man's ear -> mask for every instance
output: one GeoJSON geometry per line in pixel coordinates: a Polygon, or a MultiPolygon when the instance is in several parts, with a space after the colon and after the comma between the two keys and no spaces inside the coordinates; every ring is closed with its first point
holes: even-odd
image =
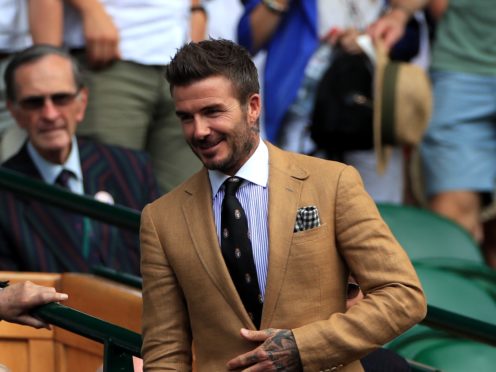
{"type": "Polygon", "coordinates": [[[89,93],[87,88],[82,88],[78,95],[78,97],[76,97],[78,107],[77,109],[78,111],[76,115],[76,119],[78,123],[79,124],[84,118],[87,105],[88,101],[88,97],[89,93]]]}
{"type": "Polygon", "coordinates": [[[257,122],[260,116],[261,110],[261,99],[260,94],[256,93],[251,95],[248,99],[247,110],[247,115],[249,123],[252,124],[257,122]]]}
{"type": "Polygon", "coordinates": [[[13,101],[8,99],[6,102],[6,106],[11,115],[14,119],[19,127],[25,129],[24,121],[19,117],[20,114],[19,109],[17,106],[13,101]]]}

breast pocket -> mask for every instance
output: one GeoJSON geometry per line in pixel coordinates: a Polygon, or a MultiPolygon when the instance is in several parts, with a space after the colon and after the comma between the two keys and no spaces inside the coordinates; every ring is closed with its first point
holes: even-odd
{"type": "Polygon", "coordinates": [[[330,237],[328,224],[324,224],[320,226],[312,229],[299,232],[295,232],[293,235],[291,250],[291,256],[295,256],[306,255],[319,252],[323,249],[329,248],[331,242],[329,241],[330,237]]]}

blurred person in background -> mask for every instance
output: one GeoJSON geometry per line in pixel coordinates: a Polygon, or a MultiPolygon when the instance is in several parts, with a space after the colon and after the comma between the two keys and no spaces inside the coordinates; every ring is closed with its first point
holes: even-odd
{"type": "MultiPolygon", "coordinates": [[[[76,129],[84,117],[88,94],[76,61],[64,50],[50,45],[36,45],[15,54],[6,69],[5,76],[8,108],[20,128],[25,130],[28,138],[19,151],[3,163],[2,167],[81,195],[88,195],[102,202],[122,205],[139,211],[147,204],[160,195],[148,155],[142,152],[103,144],[75,136],[76,129]]],[[[0,270],[55,272],[87,272],[94,265],[102,265],[133,274],[139,275],[139,241],[136,233],[93,220],[78,214],[9,192],[0,192],[0,203],[3,207],[3,212],[0,216],[0,270]]]]}
{"type": "Polygon", "coordinates": [[[99,0],[36,0],[49,6],[58,1],[63,10],[63,16],[57,21],[63,25],[62,42],[83,65],[85,72],[85,81],[92,93],[89,98],[84,124],[78,128],[78,134],[90,137],[103,143],[144,150],[150,154],[154,171],[163,192],[167,192],[201,167],[200,163],[191,153],[182,136],[181,129],[175,115],[168,85],[163,78],[163,68],[169,61],[172,54],[184,43],[190,40],[191,36],[204,34],[206,14],[199,0],[141,0],[121,1],[99,0]]]}
{"type": "MultiPolygon", "coordinates": [[[[5,69],[13,54],[35,43],[46,43],[51,44],[60,42],[60,34],[61,30],[58,26],[57,20],[61,17],[61,8],[54,4],[48,4],[41,6],[42,4],[36,0],[1,0],[0,5],[1,10],[0,23],[0,77],[4,74],[5,69]],[[32,38],[31,30],[35,30],[36,37],[32,38]]],[[[10,155],[20,147],[24,138],[24,134],[18,130],[14,120],[10,114],[6,106],[6,100],[5,87],[2,79],[0,78],[0,160],[10,155]]]]}
{"type": "MultiPolygon", "coordinates": [[[[380,0],[352,0],[348,1],[310,0],[248,0],[246,4],[244,14],[240,21],[238,32],[239,42],[253,54],[257,54],[260,50],[266,51],[266,63],[263,71],[264,89],[264,137],[287,150],[327,157],[315,145],[309,136],[308,125],[311,117],[297,117],[290,114],[291,107],[295,102],[299,90],[305,83],[306,68],[311,64],[310,68],[318,68],[322,58],[318,56],[323,43],[331,44],[335,48],[339,47],[350,53],[364,53],[356,41],[357,36],[368,33],[374,40],[380,40],[396,59],[409,60],[417,56],[422,65],[426,66],[427,38],[427,27],[419,11],[426,1],[406,0],[392,0],[388,2],[380,0]],[[414,16],[419,18],[416,35],[412,37],[404,31],[414,16]],[[403,42],[402,48],[393,48],[399,41],[403,42]]],[[[369,150],[348,151],[340,154],[338,159],[356,167],[363,179],[366,188],[376,202],[402,203],[404,191],[404,172],[402,148],[396,148],[384,174],[378,174],[376,170],[376,159],[373,149],[369,150]]],[[[329,56],[324,62],[328,62],[329,56]]]]}
{"type": "Polygon", "coordinates": [[[434,103],[433,116],[420,148],[425,188],[431,209],[455,221],[465,228],[482,247],[487,263],[496,269],[496,221],[494,211],[483,223],[481,211],[494,201],[494,195],[496,188],[496,34],[493,29],[496,22],[496,6],[492,0],[430,0],[430,12],[437,21],[432,53],[431,76],[433,85],[434,103]]]}

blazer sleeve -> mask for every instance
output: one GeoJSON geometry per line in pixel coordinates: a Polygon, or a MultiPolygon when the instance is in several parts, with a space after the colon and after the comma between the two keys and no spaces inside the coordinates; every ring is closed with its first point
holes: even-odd
{"type": "Polygon", "coordinates": [[[168,263],[164,248],[159,239],[151,213],[151,206],[146,206],[142,213],[140,233],[141,247],[141,269],[143,281],[143,305],[142,324],[143,338],[142,353],[144,361],[144,371],[191,371],[191,336],[188,314],[183,294],[179,286],[174,273],[168,263]]]}
{"type": "Polygon", "coordinates": [[[406,253],[395,239],[380,215],[374,202],[366,192],[357,171],[350,167],[345,167],[339,178],[335,198],[335,222],[336,242],[341,255],[363,290],[365,298],[345,313],[334,313],[326,320],[315,322],[293,330],[303,365],[305,370],[318,370],[325,366],[340,366],[358,359],[391,340],[423,319],[426,314],[426,302],[416,273],[406,253]]]}

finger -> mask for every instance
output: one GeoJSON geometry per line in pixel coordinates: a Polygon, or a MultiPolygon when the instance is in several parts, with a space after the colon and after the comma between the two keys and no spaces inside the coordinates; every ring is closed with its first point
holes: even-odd
{"type": "Polygon", "coordinates": [[[88,41],[86,47],[88,64],[93,67],[97,67],[99,63],[98,56],[98,44],[94,42],[90,41],[88,41]]]}
{"type": "Polygon", "coordinates": [[[250,341],[258,342],[262,342],[264,341],[272,335],[274,334],[274,331],[271,329],[262,330],[258,331],[249,330],[242,327],[241,332],[242,337],[250,341]]]}
{"type": "Polygon", "coordinates": [[[399,30],[395,29],[397,30],[391,30],[384,38],[384,43],[386,47],[388,50],[392,48],[403,35],[403,33],[399,30]]]}
{"type": "Polygon", "coordinates": [[[268,360],[268,353],[260,348],[251,351],[234,358],[227,362],[226,366],[227,366],[228,370],[235,370],[246,367],[249,367],[261,362],[268,360]]]}
{"type": "Polygon", "coordinates": [[[268,360],[256,364],[249,367],[245,369],[243,369],[243,372],[256,372],[273,371],[277,371],[277,369],[274,365],[272,361],[268,360]]]}
{"type": "Polygon", "coordinates": [[[50,328],[49,324],[43,321],[42,320],[29,315],[22,315],[12,320],[13,321],[19,324],[30,326],[36,328],[43,328],[50,329],[50,328]]]}
{"type": "Polygon", "coordinates": [[[67,300],[68,299],[68,295],[64,293],[52,292],[47,292],[43,294],[42,295],[42,303],[45,304],[67,300]]]}

